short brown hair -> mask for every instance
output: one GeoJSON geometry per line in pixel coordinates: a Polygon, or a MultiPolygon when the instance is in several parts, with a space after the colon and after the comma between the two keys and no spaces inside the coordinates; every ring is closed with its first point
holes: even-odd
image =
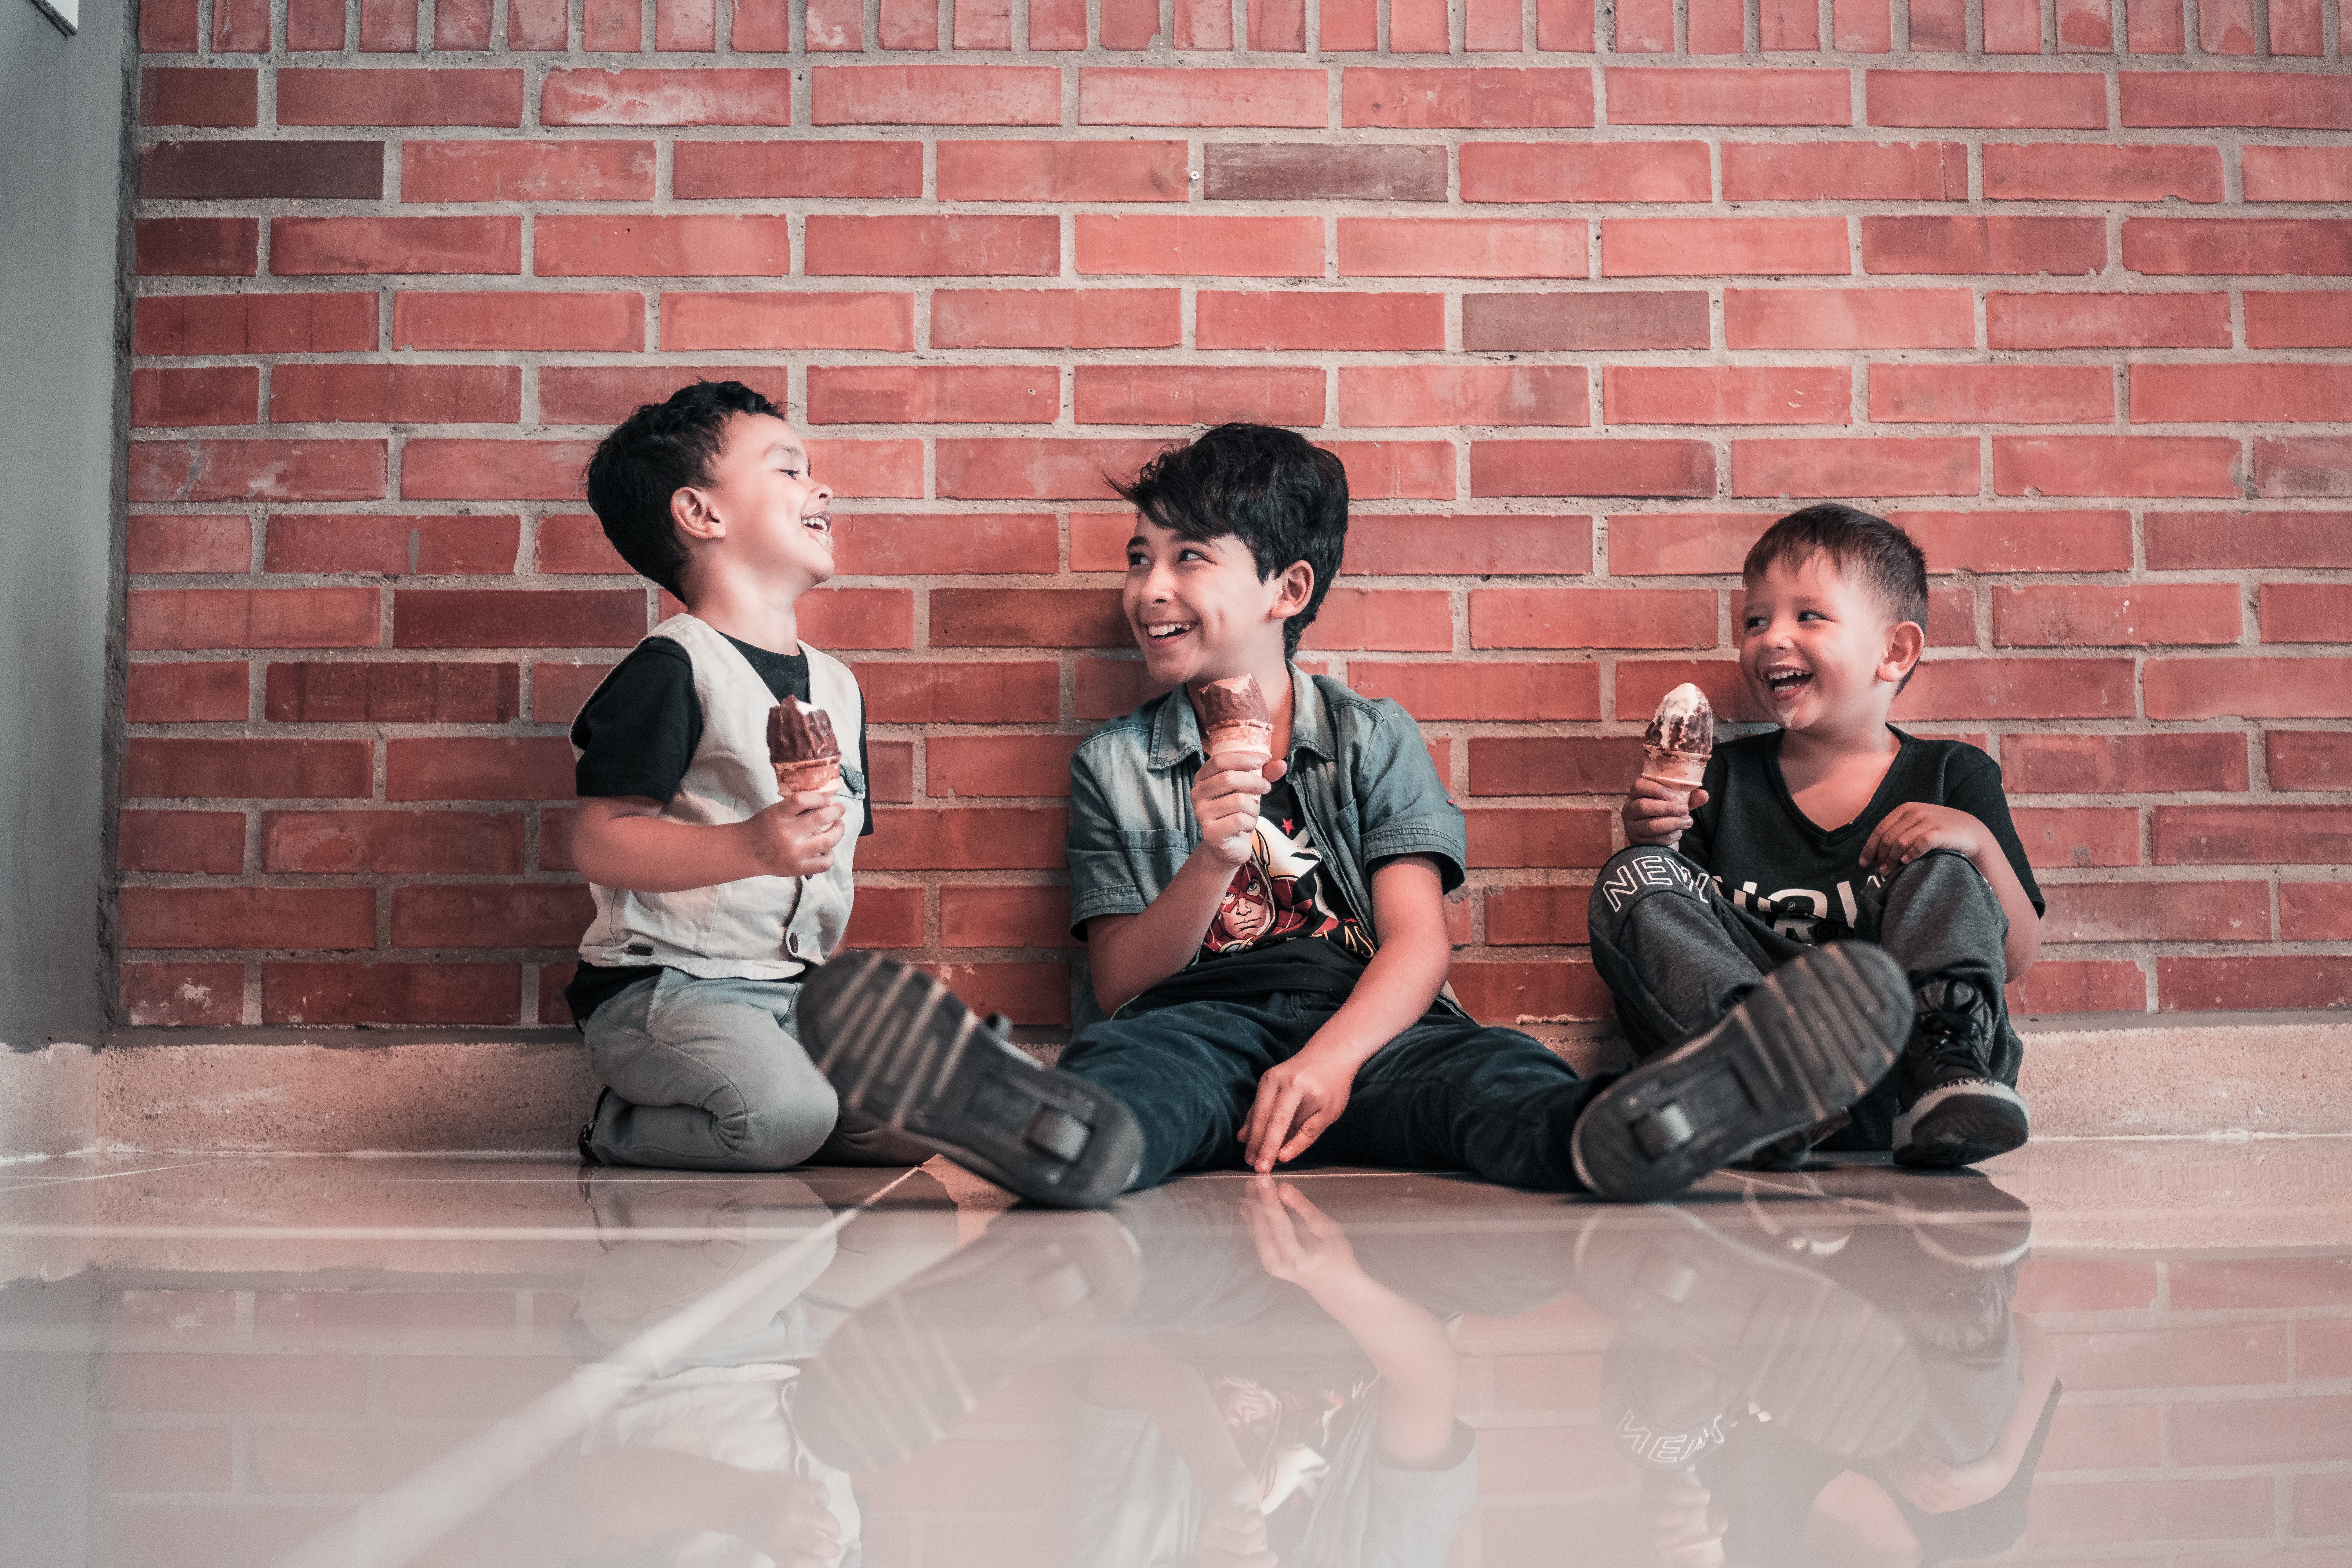
{"type": "Polygon", "coordinates": [[[1817,554],[1828,555],[1842,572],[1855,575],[1894,622],[1913,621],[1925,630],[1929,607],[1924,554],[1901,529],[1884,519],[1839,503],[1822,503],[1800,510],[1778,520],[1752,546],[1742,565],[1743,578],[1753,580],[1778,564],[1798,565],[1817,554]]]}

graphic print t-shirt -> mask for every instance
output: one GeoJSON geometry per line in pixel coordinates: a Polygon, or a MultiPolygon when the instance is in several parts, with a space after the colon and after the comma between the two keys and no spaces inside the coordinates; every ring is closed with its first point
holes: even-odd
{"type": "Polygon", "coordinates": [[[1998,842],[2038,914],[2045,906],[2011,817],[1997,763],[1980,750],[1958,742],[1917,739],[1890,726],[1900,748],[1869,803],[1852,822],[1830,830],[1814,825],[1794,803],[1780,765],[1780,730],[1746,737],[1717,747],[1702,784],[1710,796],[1682,837],[1680,853],[1712,875],[1722,896],[1765,920],[1790,940],[1815,945],[1855,934],[1866,910],[1876,910],[1883,890],[1881,879],[1863,868],[1857,857],[1880,822],[1898,805],[1914,801],[1963,811],[1983,824],[1998,842]]]}

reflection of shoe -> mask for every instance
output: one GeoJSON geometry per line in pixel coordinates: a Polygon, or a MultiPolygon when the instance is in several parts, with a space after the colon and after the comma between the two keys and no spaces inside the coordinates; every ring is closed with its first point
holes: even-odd
{"type": "Polygon", "coordinates": [[[1570,1138],[1579,1179],[1601,1197],[1648,1202],[1671,1196],[1709,1172],[1761,1145],[1823,1121],[1866,1094],[1892,1063],[1912,1019],[1911,993],[1901,968],[1875,945],[1843,942],[1802,953],[1764,978],[1714,1026],[1673,1051],[1635,1068],[1599,1095],[1579,1118],[1570,1138]]]}
{"type": "Polygon", "coordinates": [[[1108,1205],[1132,1180],[1141,1155],[1142,1137],[1131,1113],[1111,1095],[1081,1079],[1040,1066],[975,1016],[941,982],[927,973],[869,952],[854,952],[818,968],[804,982],[797,1016],[811,1058],[836,1088],[841,1103],[929,1143],[971,1171],[1028,1199],[1065,1207],[1099,1207],[1108,1205]]]}
{"type": "Polygon", "coordinates": [[[1069,1215],[1016,1211],[999,1216],[981,1240],[861,1309],[843,1323],[799,1380],[793,1410],[802,1437],[821,1459],[847,1470],[875,1470],[900,1461],[946,1436],[980,1399],[1030,1365],[1076,1351],[1089,1333],[1123,1316],[1132,1305],[1141,1279],[1137,1247],[1123,1226],[1108,1215],[1069,1215]]]}
{"type": "Polygon", "coordinates": [[[1714,1369],[1737,1386],[1734,1415],[1751,1410],[1793,1436],[1836,1456],[1885,1454],[1911,1433],[1925,1405],[1925,1376],[1903,1333],[1869,1301],[1822,1276],[1771,1256],[1678,1209],[1638,1212],[1596,1210],[1580,1237],[1576,1255],[1578,1292],[1618,1321],[1612,1352],[1639,1345],[1668,1348],[1714,1369]]]}
{"type": "Polygon", "coordinates": [[[1854,1211],[1821,1188],[1815,1179],[1802,1173],[1788,1173],[1780,1180],[1769,1183],[1742,1175],[1742,1204],[1748,1217],[1779,1251],[1798,1258],[1831,1258],[1843,1251],[1853,1237],[1854,1211]]]}
{"type": "Polygon", "coordinates": [[[1895,1163],[1907,1166],[1947,1167],[1970,1164],[2021,1146],[2029,1139],[2030,1121],[2025,1102],[1994,1069],[2000,1022],[1994,997],[1966,978],[1932,979],[1918,988],[1916,1022],[1896,1068],[1898,1114],[1894,1122],[1893,1151],[1895,1163]]]}
{"type": "Polygon", "coordinates": [[[1884,1195],[1886,1211],[1908,1226],[1923,1249],[1941,1260],[1971,1268],[1999,1268],[2020,1261],[2029,1254],[2033,1235],[2031,1206],[1997,1186],[1982,1173],[1972,1171],[1930,1173],[1896,1171],[1884,1195]]]}

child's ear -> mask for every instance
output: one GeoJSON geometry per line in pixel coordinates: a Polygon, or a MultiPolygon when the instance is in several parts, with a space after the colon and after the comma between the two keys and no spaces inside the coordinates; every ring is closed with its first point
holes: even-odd
{"type": "Polygon", "coordinates": [[[1315,584],[1314,571],[1310,563],[1302,561],[1294,563],[1284,571],[1279,579],[1279,591],[1272,611],[1272,618],[1286,620],[1305,609],[1312,595],[1315,584]]]}
{"type": "Polygon", "coordinates": [[[712,507],[709,494],[698,487],[687,486],[675,489],[670,500],[670,513],[675,525],[687,538],[706,540],[722,538],[727,527],[712,507]]]}
{"type": "Polygon", "coordinates": [[[1878,672],[1881,679],[1899,682],[1914,668],[1925,649],[1925,630],[1918,623],[1906,620],[1896,624],[1889,629],[1886,650],[1878,672]]]}

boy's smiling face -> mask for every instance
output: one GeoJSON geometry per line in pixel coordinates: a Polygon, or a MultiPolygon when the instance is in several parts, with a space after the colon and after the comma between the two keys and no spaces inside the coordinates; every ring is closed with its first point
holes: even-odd
{"type": "Polygon", "coordinates": [[[1254,672],[1284,659],[1284,619],[1303,607],[1313,571],[1301,562],[1263,582],[1249,544],[1233,535],[1191,540],[1139,515],[1128,549],[1128,572],[1122,596],[1122,609],[1155,684],[1192,684],[1254,672]]]}
{"type": "Polygon", "coordinates": [[[829,581],[835,573],[829,489],[811,477],[809,458],[803,439],[788,423],[765,414],[737,414],[729,419],[721,449],[709,465],[709,483],[699,488],[711,517],[720,525],[715,534],[694,529],[707,542],[696,552],[699,558],[716,547],[730,563],[762,579],[797,581],[804,587],[829,581]]]}
{"type": "Polygon", "coordinates": [[[1914,622],[1894,622],[1876,596],[1826,553],[1816,552],[1798,562],[1779,561],[1745,583],[1740,664],[1757,705],[1786,731],[1838,732],[1883,725],[1903,676],[1916,664],[1923,636],[1914,622]]]}

